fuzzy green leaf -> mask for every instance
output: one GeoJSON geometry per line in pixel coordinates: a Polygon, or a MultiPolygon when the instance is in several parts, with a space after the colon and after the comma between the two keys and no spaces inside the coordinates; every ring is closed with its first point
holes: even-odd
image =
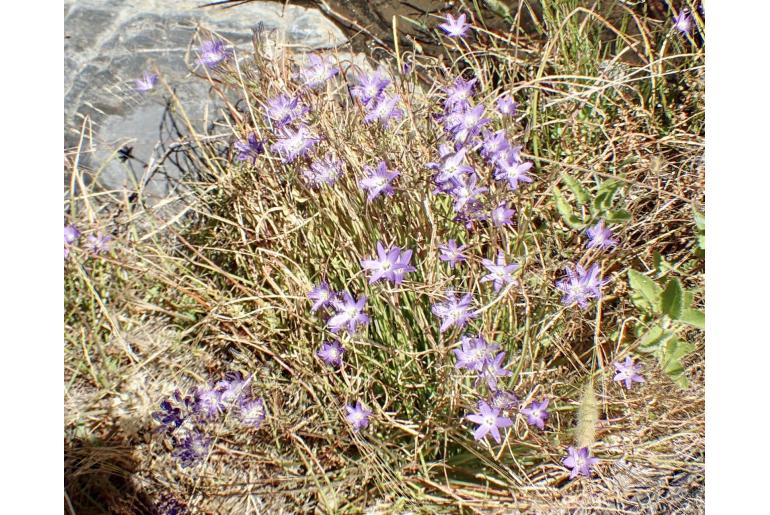
{"type": "Polygon", "coordinates": [[[656,353],[674,334],[665,330],[661,327],[656,325],[652,327],[641,337],[638,349],[640,352],[647,353],[656,353]]]}
{"type": "Polygon", "coordinates": [[[681,314],[678,318],[679,321],[686,323],[695,327],[702,330],[705,330],[705,314],[703,311],[695,309],[684,309],[681,314]]]}
{"type": "Polygon", "coordinates": [[[661,313],[661,305],[662,289],[656,282],[637,271],[632,269],[628,271],[629,284],[632,289],[632,300],[637,307],[648,312],[661,313]]]}
{"type": "Polygon", "coordinates": [[[609,209],[612,204],[614,196],[619,188],[620,188],[621,182],[613,179],[606,180],[600,185],[593,203],[596,210],[601,211],[609,209]]]}
{"type": "Polygon", "coordinates": [[[699,231],[701,231],[705,232],[705,214],[702,214],[693,209],[693,213],[696,226],[697,227],[699,231]]]}
{"type": "Polygon", "coordinates": [[[590,202],[591,199],[589,191],[583,187],[578,180],[567,174],[563,172],[562,178],[568,188],[572,191],[575,196],[578,205],[584,205],[590,202]]]}
{"type": "Polygon", "coordinates": [[[694,345],[676,338],[669,340],[661,357],[660,363],[663,370],[680,388],[685,388],[690,384],[684,372],[684,368],[681,362],[682,358],[693,351],[695,349],[694,345]]]}
{"type": "Polygon", "coordinates": [[[571,207],[558,188],[554,188],[554,198],[557,210],[566,223],[571,227],[575,229],[582,230],[584,227],[584,223],[573,211],[571,207]]]}
{"type": "Polygon", "coordinates": [[[662,294],[661,299],[661,307],[662,313],[673,319],[678,319],[681,317],[683,309],[683,289],[680,281],[676,278],[672,278],[668,282],[665,289],[662,294]]]}
{"type": "Polygon", "coordinates": [[[632,218],[631,214],[627,211],[623,209],[617,209],[619,210],[608,211],[606,216],[606,220],[608,224],[620,223],[628,221],[632,218]]]}

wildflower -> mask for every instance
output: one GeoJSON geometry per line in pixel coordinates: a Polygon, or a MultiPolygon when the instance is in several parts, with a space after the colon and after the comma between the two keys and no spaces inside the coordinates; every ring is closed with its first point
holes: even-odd
{"type": "Polygon", "coordinates": [[[458,104],[467,104],[468,100],[473,96],[473,90],[477,81],[476,77],[466,82],[462,77],[457,77],[453,83],[444,90],[447,95],[447,97],[444,102],[445,106],[448,107],[454,106],[458,104]]]}
{"type": "Polygon", "coordinates": [[[154,513],[158,515],[186,515],[190,513],[185,503],[168,494],[163,494],[160,502],[156,505],[154,513]]]}
{"type": "Polygon", "coordinates": [[[502,201],[492,212],[491,217],[494,225],[499,227],[512,224],[512,218],[516,210],[507,208],[506,203],[502,201]]]}
{"type": "Polygon", "coordinates": [[[458,213],[466,209],[468,206],[478,202],[480,195],[489,189],[485,187],[477,187],[478,178],[475,174],[463,179],[453,179],[451,182],[454,187],[449,193],[455,200],[453,208],[458,213]]]}
{"type": "Polygon", "coordinates": [[[432,306],[432,313],[441,319],[440,332],[444,332],[453,325],[461,328],[471,319],[475,317],[475,313],[471,312],[472,298],[472,294],[468,293],[464,295],[458,300],[454,291],[446,291],[447,301],[443,303],[437,303],[432,306]]]}
{"type": "Polygon", "coordinates": [[[322,57],[315,54],[309,54],[308,59],[309,63],[304,67],[299,70],[298,77],[304,85],[312,89],[316,89],[325,84],[330,79],[339,73],[339,69],[333,65],[332,57],[326,56],[322,57]]]}
{"type": "Polygon", "coordinates": [[[256,164],[257,157],[264,152],[264,143],[257,139],[256,133],[249,133],[247,137],[246,141],[238,141],[234,143],[235,150],[239,152],[236,158],[239,161],[249,161],[253,164],[256,164]]]}
{"type": "Polygon", "coordinates": [[[373,284],[382,279],[395,281],[394,270],[398,266],[397,263],[402,250],[398,247],[392,247],[386,250],[381,242],[377,241],[376,248],[379,259],[364,259],[359,262],[364,270],[368,270],[372,272],[369,279],[369,284],[373,284]]]}
{"type": "Polygon", "coordinates": [[[160,404],[160,409],[151,415],[153,419],[160,423],[159,431],[170,435],[178,428],[191,416],[196,413],[196,403],[194,395],[187,395],[183,396],[179,390],[176,390],[168,399],[164,399],[160,404]]]}
{"type": "Polygon", "coordinates": [[[483,126],[492,120],[483,116],[485,108],[482,103],[474,107],[468,105],[461,107],[461,116],[457,117],[457,122],[449,128],[454,137],[455,142],[460,143],[465,143],[469,141],[478,134],[480,133],[483,126]]]}
{"type": "Polygon", "coordinates": [[[386,129],[391,120],[398,120],[402,119],[404,115],[404,111],[397,106],[400,100],[400,95],[388,95],[386,94],[379,97],[367,106],[368,111],[364,118],[364,122],[371,123],[378,120],[386,129]]]}
{"type": "Polygon", "coordinates": [[[258,428],[265,418],[266,412],[263,399],[261,398],[253,399],[249,398],[245,398],[240,401],[238,414],[240,419],[243,424],[258,428]]]}
{"type": "Polygon", "coordinates": [[[366,177],[359,181],[359,186],[368,192],[367,198],[367,202],[371,202],[382,193],[391,196],[394,192],[391,182],[401,174],[397,171],[392,171],[388,170],[385,161],[380,161],[375,169],[369,166],[365,166],[364,170],[366,177]]]}
{"type": "Polygon", "coordinates": [[[456,357],[456,361],[455,368],[481,372],[488,360],[490,354],[499,348],[496,344],[489,345],[481,335],[474,338],[465,336],[461,338],[461,348],[452,350],[456,357]]]}
{"type": "MultiPolygon", "coordinates": [[[[464,147],[454,153],[448,152],[442,156],[440,162],[436,165],[439,173],[434,180],[440,184],[450,181],[452,179],[461,179],[467,175],[471,175],[475,173],[474,168],[465,163],[465,156],[467,149],[464,147]]],[[[446,151],[448,147],[442,145],[446,151]]]]}
{"type": "Polygon", "coordinates": [[[556,283],[558,289],[565,293],[561,301],[566,306],[576,303],[583,309],[588,308],[588,301],[592,298],[601,298],[601,288],[607,281],[598,278],[600,271],[598,264],[594,264],[587,273],[581,265],[576,265],[573,271],[572,267],[566,267],[565,270],[567,277],[556,283]]]}
{"type": "Polygon", "coordinates": [[[272,150],[280,155],[284,163],[290,163],[299,157],[307,155],[310,149],[318,142],[318,138],[304,125],[300,125],[296,130],[286,127],[280,132],[281,137],[277,141],[271,148],[272,150]]]}
{"type": "Polygon", "coordinates": [[[112,238],[108,235],[104,235],[103,233],[98,233],[94,235],[89,235],[87,238],[86,248],[95,254],[103,253],[109,250],[110,242],[112,238]]]}
{"type": "Polygon", "coordinates": [[[586,243],[586,248],[593,248],[606,249],[617,246],[617,240],[613,239],[611,230],[605,227],[605,223],[604,220],[600,220],[595,226],[588,228],[586,232],[590,240],[586,243]]]}
{"type": "Polygon", "coordinates": [[[519,182],[530,183],[534,180],[526,174],[534,165],[530,162],[522,162],[514,159],[510,156],[501,160],[498,155],[497,168],[495,172],[494,178],[499,181],[508,180],[509,188],[513,191],[517,190],[519,182]]]}
{"type": "Polygon", "coordinates": [[[393,272],[395,284],[400,284],[403,282],[404,276],[407,273],[416,271],[416,268],[409,264],[413,252],[411,249],[407,249],[402,251],[396,263],[396,267],[393,272]]]}
{"type": "Polygon", "coordinates": [[[317,188],[325,185],[332,186],[340,176],[342,172],[343,163],[335,158],[331,153],[327,153],[322,159],[313,161],[310,166],[310,169],[303,170],[303,175],[311,187],[317,188]]]}
{"type": "Polygon", "coordinates": [[[369,105],[373,100],[377,100],[385,89],[391,82],[382,69],[378,67],[378,70],[370,74],[361,74],[358,78],[358,85],[351,87],[351,95],[358,99],[365,105],[369,105]]]}
{"type": "Polygon", "coordinates": [[[488,158],[488,163],[497,165],[500,168],[500,163],[522,163],[520,152],[523,147],[520,145],[515,146],[508,144],[499,149],[496,153],[492,155],[488,158]]]}
{"type": "Polygon", "coordinates": [[[356,432],[368,426],[369,422],[369,418],[373,412],[363,406],[360,401],[356,401],[356,405],[349,405],[345,407],[347,412],[346,419],[353,427],[353,431],[356,432]]]}
{"type": "Polygon", "coordinates": [[[363,311],[367,297],[362,295],[357,301],[349,292],[344,292],[342,299],[335,299],[331,303],[338,312],[328,320],[327,325],[334,334],[338,331],[345,326],[350,333],[354,333],[359,325],[365,325],[369,323],[369,318],[363,311]]]}
{"type": "Polygon", "coordinates": [[[578,475],[583,475],[590,478],[592,468],[599,460],[596,458],[590,456],[589,451],[587,447],[583,447],[578,450],[571,446],[568,449],[568,455],[562,462],[567,468],[571,468],[570,479],[574,478],[578,475]]]}
{"type": "Polygon", "coordinates": [[[75,225],[71,225],[67,226],[64,226],[64,245],[70,245],[80,237],[80,232],[75,225]]]}
{"type": "Polygon", "coordinates": [[[182,439],[175,439],[174,444],[175,448],[171,455],[180,461],[181,467],[189,467],[194,465],[207,456],[210,446],[210,440],[197,431],[193,430],[186,434],[182,439]]]}
{"type": "Polygon", "coordinates": [[[205,419],[211,419],[221,414],[225,406],[222,400],[222,393],[215,388],[207,387],[199,387],[196,393],[196,411],[205,419]]]}
{"type": "Polygon", "coordinates": [[[506,284],[515,284],[516,282],[512,275],[515,271],[519,269],[520,265],[513,263],[508,266],[505,262],[505,258],[503,252],[499,251],[495,262],[488,259],[482,259],[482,263],[490,273],[480,279],[480,283],[493,281],[494,291],[497,292],[506,284]]]}
{"type": "Polygon", "coordinates": [[[509,95],[503,95],[497,100],[496,104],[496,108],[499,113],[503,115],[510,116],[515,116],[518,107],[518,103],[514,101],[509,95]]]}
{"type": "Polygon", "coordinates": [[[446,244],[438,246],[441,253],[438,259],[449,263],[450,268],[454,268],[459,262],[465,262],[468,258],[461,253],[466,249],[466,245],[462,245],[458,247],[456,242],[454,239],[450,239],[446,244]]]}
{"type": "Polygon", "coordinates": [[[220,40],[215,40],[211,41],[203,41],[199,50],[199,57],[198,62],[209,68],[215,68],[230,58],[232,51],[225,48],[224,42],[220,40]]]}
{"type": "Polygon", "coordinates": [[[463,13],[455,19],[451,14],[447,14],[446,23],[440,24],[439,26],[447,35],[447,36],[452,38],[465,36],[466,33],[471,25],[466,23],[466,14],[463,13]]]}
{"type": "Polygon", "coordinates": [[[308,293],[308,298],[314,301],[313,305],[311,308],[311,312],[315,312],[319,309],[323,308],[329,305],[335,296],[334,292],[330,288],[328,284],[324,281],[323,281],[316,286],[308,293]]]}
{"type": "Polygon", "coordinates": [[[135,88],[137,92],[143,93],[147,92],[153,89],[156,83],[157,83],[158,75],[146,71],[141,79],[135,79],[135,88]]]}
{"type": "Polygon", "coordinates": [[[333,367],[338,367],[342,365],[342,360],[345,350],[338,340],[333,340],[330,342],[322,342],[320,349],[317,352],[317,356],[321,358],[325,363],[333,367]]]}
{"type": "Polygon", "coordinates": [[[497,382],[500,377],[507,377],[512,375],[511,371],[505,369],[501,362],[505,359],[505,352],[500,352],[493,358],[487,358],[484,363],[481,373],[477,379],[477,384],[484,380],[491,391],[497,390],[497,382]]]}
{"type": "Polygon", "coordinates": [[[544,427],[545,422],[549,416],[547,409],[550,400],[546,398],[539,403],[535,401],[531,402],[527,407],[521,409],[521,413],[525,415],[529,424],[537,427],[542,430],[544,427]]]}
{"type": "Polygon", "coordinates": [[[247,383],[239,372],[233,374],[229,374],[226,379],[216,383],[215,388],[220,394],[220,399],[221,403],[228,405],[239,400],[242,396],[247,383]]]}
{"type": "Polygon", "coordinates": [[[687,35],[691,33],[694,27],[694,22],[692,16],[688,8],[683,8],[678,15],[673,18],[674,26],[680,33],[687,35]]]}
{"type": "Polygon", "coordinates": [[[517,407],[520,401],[513,391],[497,390],[493,394],[489,404],[492,407],[498,408],[502,410],[511,410],[517,407]]]}
{"type": "Polygon", "coordinates": [[[637,382],[641,383],[646,381],[639,373],[641,369],[641,365],[636,365],[631,357],[626,357],[625,361],[622,363],[615,362],[614,365],[616,369],[617,373],[613,379],[615,381],[624,382],[627,389],[631,388],[633,382],[637,382]]]}
{"type": "Polygon", "coordinates": [[[493,133],[485,129],[483,132],[482,137],[481,155],[493,165],[502,151],[506,150],[511,146],[506,137],[505,131],[501,129],[493,133]]]}
{"type": "Polygon", "coordinates": [[[264,109],[267,120],[271,122],[276,129],[280,129],[300,119],[309,112],[309,108],[301,103],[298,96],[291,98],[287,95],[281,94],[268,100],[264,109]]]}
{"type": "Polygon", "coordinates": [[[504,428],[512,425],[511,419],[500,415],[500,409],[491,407],[484,401],[480,401],[478,407],[479,411],[466,417],[471,421],[479,426],[474,432],[474,439],[478,441],[485,437],[487,434],[491,433],[493,438],[498,444],[501,443],[501,438],[499,428],[504,428]]]}

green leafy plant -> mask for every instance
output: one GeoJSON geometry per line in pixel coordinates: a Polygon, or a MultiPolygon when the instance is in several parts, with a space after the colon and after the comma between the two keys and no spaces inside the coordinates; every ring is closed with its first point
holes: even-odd
{"type": "Polygon", "coordinates": [[[599,184],[593,196],[578,180],[566,173],[562,173],[562,183],[573,193],[578,210],[582,215],[577,214],[558,186],[554,187],[553,195],[556,208],[564,221],[573,229],[581,230],[594,220],[602,218],[609,224],[615,224],[627,222],[631,219],[631,215],[627,210],[620,208],[613,209],[613,202],[621,186],[621,181],[614,179],[608,179],[599,184]]]}

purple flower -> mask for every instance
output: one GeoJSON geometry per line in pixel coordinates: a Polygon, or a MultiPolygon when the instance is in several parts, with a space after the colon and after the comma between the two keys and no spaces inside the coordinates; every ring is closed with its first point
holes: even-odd
{"type": "Polygon", "coordinates": [[[319,285],[314,287],[308,294],[308,298],[314,301],[313,305],[311,308],[311,312],[315,312],[320,309],[330,305],[335,296],[334,292],[330,289],[328,284],[323,280],[319,285]]]}
{"type": "Polygon", "coordinates": [[[404,116],[404,111],[397,106],[400,100],[399,95],[393,95],[383,94],[374,101],[369,103],[367,106],[368,111],[364,118],[364,122],[371,123],[378,120],[386,129],[391,120],[401,120],[404,116]]]}
{"type": "Polygon", "coordinates": [[[534,165],[530,162],[522,162],[510,157],[496,160],[497,166],[494,177],[497,181],[508,181],[509,187],[512,191],[516,190],[519,182],[530,183],[534,180],[526,174],[534,165]]]}
{"type": "Polygon", "coordinates": [[[333,64],[333,59],[329,56],[319,56],[311,53],[308,57],[308,64],[299,70],[298,77],[304,85],[313,89],[317,89],[322,86],[330,79],[339,73],[339,69],[333,64]]]}
{"type": "Polygon", "coordinates": [[[312,133],[308,127],[304,125],[300,125],[296,130],[286,127],[283,128],[280,133],[281,137],[272,145],[271,149],[280,155],[284,163],[290,163],[299,157],[307,155],[310,149],[318,142],[318,138],[312,133]]]}
{"type": "Polygon", "coordinates": [[[209,68],[215,68],[231,57],[232,51],[225,48],[224,42],[220,40],[214,40],[212,41],[203,41],[198,51],[199,55],[198,62],[209,68]]]}
{"type": "Polygon", "coordinates": [[[514,101],[509,95],[503,95],[497,100],[496,104],[496,108],[499,113],[503,115],[510,116],[514,116],[516,113],[518,107],[518,103],[514,101]]]}
{"type": "Polygon", "coordinates": [[[474,107],[467,105],[458,104],[461,110],[461,115],[456,118],[456,122],[449,128],[453,135],[456,143],[465,143],[469,141],[478,134],[480,133],[483,126],[492,120],[483,116],[485,108],[482,103],[474,107]]]}
{"type": "Polygon", "coordinates": [[[216,390],[220,393],[220,399],[221,403],[228,405],[240,400],[244,392],[247,382],[240,373],[227,374],[226,380],[218,381],[215,386],[216,390]]]}
{"type": "Polygon", "coordinates": [[[308,169],[303,170],[303,175],[308,183],[311,187],[318,188],[324,185],[331,186],[335,183],[342,173],[343,163],[335,158],[331,153],[327,153],[322,159],[313,161],[308,169]]]}
{"type": "Polygon", "coordinates": [[[347,412],[346,419],[353,427],[353,431],[356,432],[368,426],[369,422],[369,418],[373,412],[363,406],[360,401],[356,401],[356,405],[351,405],[345,406],[347,412]]]}
{"type": "Polygon", "coordinates": [[[507,163],[522,163],[520,152],[523,147],[520,145],[515,146],[508,144],[499,149],[496,153],[492,155],[487,159],[490,164],[507,163]]]}
{"type": "Polygon", "coordinates": [[[402,251],[396,263],[396,267],[393,272],[395,285],[402,284],[405,274],[416,271],[416,268],[409,264],[413,253],[412,249],[407,249],[402,251]]]}
{"type": "Polygon", "coordinates": [[[567,468],[571,468],[570,479],[574,478],[578,475],[583,475],[590,478],[592,466],[600,461],[596,458],[590,456],[588,448],[584,447],[577,450],[571,446],[568,449],[568,455],[562,462],[567,468]]]}
{"type": "Polygon", "coordinates": [[[291,98],[286,95],[282,94],[268,100],[267,104],[264,108],[266,118],[271,121],[276,129],[280,129],[300,119],[309,112],[309,108],[300,102],[298,96],[291,98]]]}
{"type": "Polygon", "coordinates": [[[539,403],[535,401],[531,402],[527,407],[520,409],[521,413],[527,417],[527,422],[531,425],[535,426],[542,430],[544,427],[545,422],[549,416],[547,409],[550,400],[546,398],[539,403]]]}
{"type": "Polygon", "coordinates": [[[161,402],[159,411],[152,413],[152,418],[159,422],[161,426],[158,430],[170,435],[185,422],[188,418],[196,413],[196,402],[194,394],[187,395],[183,395],[179,390],[175,390],[171,396],[161,402]]]}
{"type": "Polygon", "coordinates": [[[631,389],[633,382],[637,382],[641,383],[645,382],[644,378],[638,373],[641,371],[641,365],[635,365],[631,357],[626,357],[625,361],[622,363],[615,362],[614,365],[616,369],[617,373],[613,379],[614,381],[625,382],[626,389],[631,389]]]}
{"type": "Polygon", "coordinates": [[[98,232],[97,234],[88,236],[85,246],[87,249],[95,254],[99,254],[108,251],[110,246],[111,236],[98,232]]]}
{"type": "Polygon", "coordinates": [[[445,106],[450,107],[459,104],[467,104],[468,100],[473,96],[473,90],[477,81],[476,77],[466,82],[462,77],[457,77],[453,83],[444,90],[448,97],[444,100],[445,106]]]}
{"type": "Polygon", "coordinates": [[[479,201],[479,196],[489,189],[485,187],[477,187],[478,178],[475,174],[463,179],[452,179],[453,188],[449,194],[456,200],[453,207],[456,212],[461,212],[470,206],[479,201]]]}
{"type": "Polygon", "coordinates": [[[599,278],[600,269],[598,265],[594,264],[587,273],[582,266],[578,265],[573,268],[568,266],[565,270],[567,277],[556,283],[557,288],[565,294],[561,301],[566,307],[576,303],[583,309],[588,308],[588,301],[592,298],[601,298],[601,287],[608,282],[599,278]]]}
{"type": "MultiPolygon", "coordinates": [[[[464,147],[454,153],[449,152],[441,156],[440,162],[435,165],[439,172],[435,179],[437,184],[445,183],[453,179],[457,179],[462,180],[465,176],[474,174],[475,172],[472,166],[465,163],[465,156],[467,149],[464,147]]],[[[442,150],[447,151],[449,148],[442,145],[442,150]]]]}
{"type": "Polygon", "coordinates": [[[678,15],[673,18],[674,26],[680,33],[685,34],[690,34],[694,27],[694,21],[690,12],[688,8],[683,8],[678,15]]]}
{"type": "Polygon", "coordinates": [[[507,208],[506,204],[507,203],[503,202],[496,208],[492,211],[491,218],[495,226],[499,227],[512,224],[512,218],[516,210],[507,208]]]}
{"type": "Polygon", "coordinates": [[[505,131],[501,129],[493,133],[485,129],[483,132],[482,139],[481,155],[493,165],[502,151],[507,150],[511,146],[506,137],[505,131]]]}
{"type": "Polygon", "coordinates": [[[500,415],[500,409],[491,407],[484,401],[479,401],[478,412],[467,416],[468,419],[479,426],[474,432],[474,439],[478,441],[485,437],[487,434],[491,433],[492,437],[498,444],[501,443],[501,436],[498,428],[504,428],[512,425],[511,419],[500,415]]]}
{"type": "Polygon", "coordinates": [[[497,390],[497,384],[498,378],[503,377],[511,376],[512,372],[504,368],[502,362],[505,358],[505,352],[500,352],[493,358],[487,358],[481,371],[481,373],[477,379],[477,384],[483,380],[487,383],[488,388],[492,391],[497,390]]]}
{"type": "Polygon", "coordinates": [[[393,273],[398,261],[401,251],[399,247],[392,247],[386,250],[381,242],[377,241],[376,247],[378,259],[364,259],[360,261],[362,268],[371,272],[369,280],[369,284],[373,284],[382,279],[394,281],[395,278],[393,273]]]}
{"type": "Polygon", "coordinates": [[[458,247],[456,242],[454,239],[450,239],[446,244],[438,246],[441,253],[438,259],[449,263],[450,268],[454,268],[458,262],[463,262],[467,260],[467,257],[461,253],[466,249],[466,245],[462,245],[458,247]]]}
{"type": "Polygon", "coordinates": [[[171,455],[177,459],[182,467],[189,467],[196,464],[207,456],[210,446],[210,440],[197,431],[191,429],[183,438],[174,440],[174,450],[171,455]]]}
{"type": "Polygon", "coordinates": [[[70,225],[68,226],[64,226],[64,236],[65,254],[65,258],[68,254],[69,250],[67,247],[76,241],[80,237],[80,232],[75,225],[70,225]]]}
{"type": "Polygon", "coordinates": [[[366,303],[367,297],[362,295],[357,301],[349,292],[344,292],[342,298],[333,300],[332,305],[338,312],[328,320],[327,325],[334,334],[344,327],[351,333],[355,333],[359,325],[365,325],[369,323],[369,318],[363,311],[366,303]]]}
{"type": "Polygon", "coordinates": [[[159,75],[152,73],[146,71],[141,79],[135,79],[135,88],[137,92],[143,93],[147,92],[153,89],[157,81],[159,75]]]}
{"type": "Polygon", "coordinates": [[[258,428],[265,418],[266,412],[263,399],[261,398],[254,399],[248,398],[244,398],[240,401],[238,414],[240,419],[243,424],[258,428]]]}
{"type": "Polygon", "coordinates": [[[497,344],[488,344],[482,336],[478,335],[477,337],[462,336],[461,341],[461,348],[452,350],[456,357],[455,369],[465,369],[478,372],[482,371],[491,354],[495,352],[499,347],[497,344]]]}
{"type": "Polygon", "coordinates": [[[617,246],[617,240],[612,238],[613,234],[607,227],[606,229],[604,220],[600,220],[595,226],[588,228],[586,232],[590,240],[586,243],[586,248],[592,248],[607,249],[617,246]]]}
{"type": "Polygon", "coordinates": [[[326,364],[334,367],[338,367],[342,365],[343,355],[345,350],[338,340],[333,340],[330,342],[322,342],[320,349],[317,352],[317,356],[321,358],[326,364]]]}
{"type": "Polygon", "coordinates": [[[368,192],[367,198],[367,202],[371,202],[382,193],[391,196],[394,192],[391,182],[401,174],[397,171],[392,171],[388,170],[385,161],[380,161],[375,169],[369,166],[364,166],[364,171],[366,175],[363,179],[359,181],[359,186],[364,190],[368,192]]]}
{"type": "Polygon", "coordinates": [[[454,291],[446,291],[447,302],[441,303],[432,304],[432,313],[441,319],[440,332],[444,332],[453,325],[462,328],[468,321],[476,316],[471,310],[473,300],[471,293],[467,293],[458,300],[454,291]]]}
{"type": "Polygon", "coordinates": [[[225,407],[225,403],[222,400],[222,394],[218,389],[207,386],[205,387],[198,387],[196,394],[196,411],[205,419],[211,419],[216,417],[222,413],[225,407]]]}
{"type": "Polygon", "coordinates": [[[518,406],[519,400],[513,391],[498,390],[494,392],[490,401],[490,406],[503,410],[513,410],[518,406]]]}
{"type": "Polygon", "coordinates": [[[374,100],[378,99],[386,88],[391,82],[382,69],[378,67],[378,70],[370,74],[361,74],[358,78],[358,85],[351,87],[351,95],[359,99],[364,105],[368,105],[374,100]]]}
{"type": "Polygon", "coordinates": [[[490,273],[479,280],[485,282],[493,281],[494,291],[497,292],[506,284],[517,284],[512,275],[515,271],[519,269],[520,265],[513,263],[508,266],[505,262],[505,258],[503,252],[499,251],[495,262],[488,259],[482,259],[482,263],[490,273]]]}
{"type": "Polygon", "coordinates": [[[439,27],[446,33],[448,37],[463,37],[470,27],[470,24],[466,24],[466,14],[463,13],[455,19],[451,14],[447,14],[446,23],[440,24],[439,27]]]}
{"type": "Polygon", "coordinates": [[[236,156],[237,161],[249,161],[253,164],[256,164],[257,157],[264,152],[264,143],[257,139],[256,133],[249,133],[246,141],[237,141],[234,145],[235,149],[238,153],[237,158],[236,156]]]}

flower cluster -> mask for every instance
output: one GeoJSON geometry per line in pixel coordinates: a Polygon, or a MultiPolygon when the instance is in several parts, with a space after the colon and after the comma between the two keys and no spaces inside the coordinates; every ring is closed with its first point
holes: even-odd
{"type": "Polygon", "coordinates": [[[385,92],[391,82],[381,67],[370,74],[360,74],[357,78],[357,84],[351,87],[351,95],[360,101],[366,112],[364,119],[366,123],[379,122],[386,130],[392,121],[396,121],[402,119],[406,113],[399,107],[400,101],[400,95],[385,92]]]}
{"type": "Polygon", "coordinates": [[[376,247],[378,257],[375,259],[364,259],[360,261],[362,268],[370,272],[369,284],[373,284],[383,279],[390,281],[396,284],[401,284],[405,274],[416,270],[417,269],[409,264],[412,254],[412,250],[403,250],[398,247],[385,248],[382,243],[378,241],[376,247]]]}
{"type": "Polygon", "coordinates": [[[170,397],[160,402],[159,410],[151,415],[158,424],[157,431],[167,437],[173,447],[172,455],[185,467],[193,466],[206,458],[210,449],[210,440],[206,435],[206,425],[232,411],[241,424],[246,427],[259,428],[266,414],[263,398],[253,397],[247,387],[248,381],[239,373],[231,373],[218,382],[190,389],[185,395],[178,390],[174,391],[170,397]]]}
{"type": "Polygon", "coordinates": [[[595,263],[587,272],[581,265],[569,266],[564,269],[567,277],[557,282],[557,288],[564,293],[561,302],[566,306],[570,306],[576,303],[583,309],[587,308],[589,304],[589,300],[593,298],[597,299],[601,297],[601,287],[608,281],[600,278],[600,267],[595,263]]]}

